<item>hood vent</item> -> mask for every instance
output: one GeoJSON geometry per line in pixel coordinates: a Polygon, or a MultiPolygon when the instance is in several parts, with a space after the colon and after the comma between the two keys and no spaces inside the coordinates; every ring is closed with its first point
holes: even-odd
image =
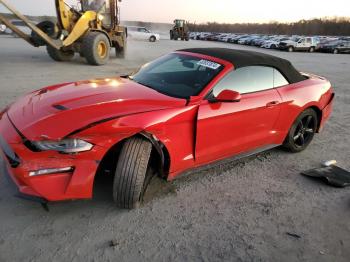
{"type": "Polygon", "coordinates": [[[67,110],[69,109],[61,105],[53,105],[54,108],[58,110],[63,111],[67,110]]]}

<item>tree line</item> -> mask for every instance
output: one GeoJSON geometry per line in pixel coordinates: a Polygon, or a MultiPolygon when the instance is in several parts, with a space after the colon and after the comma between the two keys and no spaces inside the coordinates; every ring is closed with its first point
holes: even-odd
{"type": "Polygon", "coordinates": [[[264,23],[234,23],[234,24],[210,22],[201,24],[192,23],[188,23],[190,31],[195,32],[241,33],[256,34],[267,34],[290,35],[323,35],[346,36],[350,36],[350,17],[339,17],[329,18],[322,18],[306,20],[301,20],[297,22],[287,23],[274,22],[264,23]]]}

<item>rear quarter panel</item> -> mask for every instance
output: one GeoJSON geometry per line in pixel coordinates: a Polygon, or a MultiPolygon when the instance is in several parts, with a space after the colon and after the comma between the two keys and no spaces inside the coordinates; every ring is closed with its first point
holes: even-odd
{"type": "Polygon", "coordinates": [[[322,77],[317,76],[313,75],[308,75],[309,79],[305,80],[301,82],[281,87],[277,89],[282,99],[281,110],[281,114],[279,119],[277,123],[276,129],[280,134],[279,139],[282,144],[290,128],[295,120],[302,112],[308,108],[313,107],[317,108],[321,111],[327,107],[333,95],[333,90],[329,81],[322,77]]]}

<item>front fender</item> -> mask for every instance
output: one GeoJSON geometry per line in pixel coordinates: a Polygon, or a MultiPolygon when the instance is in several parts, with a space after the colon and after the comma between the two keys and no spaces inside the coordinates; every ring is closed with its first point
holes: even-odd
{"type": "Polygon", "coordinates": [[[145,133],[155,137],[165,146],[170,158],[170,164],[169,172],[173,172],[187,168],[194,164],[194,150],[196,130],[195,127],[198,105],[184,107],[137,114],[123,117],[106,122],[79,132],[73,136],[86,140],[94,144],[108,149],[120,142],[135,135],[145,133]]]}

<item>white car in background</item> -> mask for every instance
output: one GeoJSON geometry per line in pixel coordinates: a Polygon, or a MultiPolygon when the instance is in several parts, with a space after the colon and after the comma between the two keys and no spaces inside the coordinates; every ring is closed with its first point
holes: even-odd
{"type": "Polygon", "coordinates": [[[206,37],[212,34],[207,32],[202,32],[198,35],[197,36],[197,40],[205,40],[206,37]]]}
{"type": "Polygon", "coordinates": [[[282,38],[276,37],[278,38],[274,38],[266,41],[261,45],[262,48],[273,49],[278,49],[279,47],[280,42],[283,41],[289,40],[291,38],[285,37],[286,38],[282,38]]]}
{"type": "Polygon", "coordinates": [[[5,33],[6,28],[7,29],[6,25],[0,24],[0,34],[3,33],[5,33]]]}
{"type": "Polygon", "coordinates": [[[128,37],[139,40],[147,40],[151,42],[155,42],[160,40],[160,35],[156,33],[154,33],[150,31],[146,28],[144,27],[128,26],[128,37]]]}
{"type": "Polygon", "coordinates": [[[227,34],[221,34],[218,40],[221,42],[228,42],[228,39],[232,37],[232,34],[225,33],[227,34]]]}

